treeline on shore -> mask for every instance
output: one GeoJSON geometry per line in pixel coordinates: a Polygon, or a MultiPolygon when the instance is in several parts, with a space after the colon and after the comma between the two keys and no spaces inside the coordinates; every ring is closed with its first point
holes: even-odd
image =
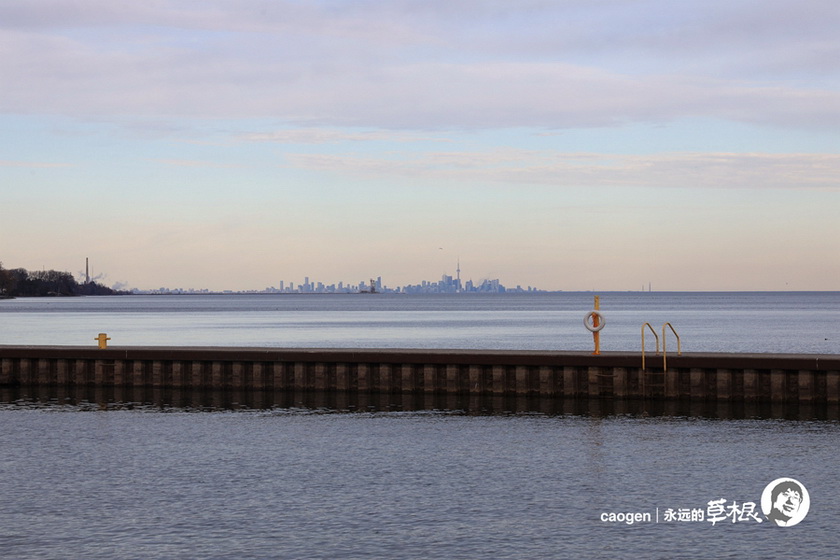
{"type": "Polygon", "coordinates": [[[82,283],[77,282],[69,272],[62,272],[53,270],[31,271],[21,268],[5,270],[0,262],[0,297],[78,296],[89,295],[115,295],[123,293],[94,282],[82,283]]]}

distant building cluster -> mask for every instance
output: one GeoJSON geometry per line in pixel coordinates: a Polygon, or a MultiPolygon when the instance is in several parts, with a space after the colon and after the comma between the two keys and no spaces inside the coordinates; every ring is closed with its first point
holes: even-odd
{"type": "Polygon", "coordinates": [[[418,284],[411,284],[403,286],[391,287],[384,284],[381,277],[367,281],[361,281],[355,284],[341,282],[327,285],[321,282],[313,282],[307,277],[299,284],[280,282],[278,287],[266,288],[265,292],[274,293],[426,293],[487,293],[526,292],[541,291],[532,287],[523,288],[519,285],[515,288],[509,288],[502,285],[498,279],[484,280],[480,283],[475,283],[471,280],[462,283],[459,278],[444,274],[439,282],[423,281],[418,284]]]}
{"type": "MultiPolygon", "coordinates": [[[[498,279],[487,279],[477,283],[471,280],[461,283],[459,267],[457,276],[443,275],[439,281],[423,281],[417,284],[394,287],[390,287],[384,284],[381,277],[355,283],[346,283],[342,282],[327,284],[305,277],[302,283],[280,281],[277,286],[268,287],[263,290],[253,290],[236,292],[228,290],[219,293],[264,293],[287,294],[325,294],[348,293],[394,293],[417,294],[456,293],[527,293],[543,291],[531,286],[524,288],[518,285],[514,288],[505,287],[498,279]]],[[[134,290],[135,293],[175,294],[192,294],[215,293],[206,289],[159,288],[155,290],[134,290]]]]}
{"type": "Polygon", "coordinates": [[[462,284],[460,278],[454,278],[448,275],[443,275],[440,281],[436,282],[423,281],[419,284],[402,286],[393,291],[400,293],[494,293],[517,292],[537,292],[542,290],[529,286],[525,288],[518,285],[514,288],[505,287],[498,279],[488,279],[484,280],[479,283],[474,283],[471,279],[462,284]]]}

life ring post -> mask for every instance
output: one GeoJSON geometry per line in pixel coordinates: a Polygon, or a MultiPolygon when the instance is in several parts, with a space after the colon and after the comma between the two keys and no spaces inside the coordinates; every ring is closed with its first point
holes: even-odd
{"type": "Polygon", "coordinates": [[[605,319],[600,313],[600,305],[599,296],[595,295],[594,298],[594,309],[588,313],[584,318],[584,326],[593,334],[594,348],[593,355],[600,355],[600,332],[605,325],[605,319]]]}
{"type": "Polygon", "coordinates": [[[597,330],[593,331],[594,349],[593,355],[600,355],[600,332],[602,325],[601,317],[599,313],[596,313],[600,310],[600,305],[599,296],[595,294],[594,299],[594,308],[596,312],[594,315],[593,313],[593,325],[597,330]]]}

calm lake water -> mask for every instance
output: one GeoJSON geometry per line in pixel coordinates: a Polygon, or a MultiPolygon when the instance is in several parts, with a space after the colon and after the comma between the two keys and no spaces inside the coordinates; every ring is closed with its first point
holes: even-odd
{"type": "MultiPolygon", "coordinates": [[[[728,558],[836,558],[840,504],[836,451],[840,442],[840,422],[813,410],[593,402],[382,396],[355,399],[331,395],[242,394],[6,388],[0,394],[0,558],[728,558]],[[786,476],[802,482],[811,497],[808,514],[796,527],[780,527],[749,514],[749,503],[759,509],[763,490],[771,481],[786,476]],[[721,521],[712,522],[715,500],[725,500],[721,521]],[[608,521],[629,513],[651,521],[608,521]]],[[[167,344],[276,346],[590,349],[592,341],[581,321],[592,305],[592,293],[494,297],[326,296],[195,296],[14,300],[0,302],[0,344],[93,344],[97,332],[108,332],[115,345],[167,344]]],[[[685,351],[839,352],[840,294],[638,294],[601,294],[601,308],[607,320],[601,344],[607,350],[638,350],[640,324],[670,321],[677,328],[685,351]]]]}
{"type": "MultiPolygon", "coordinates": [[[[593,308],[593,293],[552,293],[548,294],[460,295],[241,295],[211,296],[143,296],[68,298],[34,298],[0,301],[0,344],[26,344],[91,345],[98,332],[107,332],[113,345],[335,347],[591,350],[593,337],[583,326],[583,316],[593,308]]],[[[840,353],[840,292],[786,293],[659,293],[630,292],[600,294],[600,307],[607,324],[601,334],[602,350],[640,351],[641,326],[648,321],[658,333],[667,320],[680,335],[683,351],[840,353]]]]}
{"type": "Polygon", "coordinates": [[[840,504],[836,458],[840,427],[836,422],[624,416],[466,415],[443,411],[331,413],[325,410],[283,409],[219,412],[132,410],[82,411],[76,406],[29,407],[19,403],[0,409],[0,552],[11,558],[835,558],[840,504]],[[805,485],[812,499],[809,514],[798,526],[787,528],[746,520],[664,522],[666,509],[707,509],[710,500],[758,504],[765,485],[780,477],[793,477],[805,485]],[[602,522],[603,513],[658,513],[660,522],[602,522]]]}

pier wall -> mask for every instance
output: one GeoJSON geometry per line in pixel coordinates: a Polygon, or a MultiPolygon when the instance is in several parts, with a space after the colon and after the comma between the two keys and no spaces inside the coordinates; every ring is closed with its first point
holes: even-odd
{"type": "Polygon", "coordinates": [[[647,353],[644,371],[640,353],[607,352],[597,355],[581,352],[357,349],[193,348],[165,347],[115,347],[107,348],[31,346],[0,346],[0,386],[117,387],[191,389],[302,391],[371,394],[385,393],[554,397],[599,399],[670,399],[831,404],[840,403],[840,355],[693,353],[667,356],[667,372],[661,355],[647,353]]]}

